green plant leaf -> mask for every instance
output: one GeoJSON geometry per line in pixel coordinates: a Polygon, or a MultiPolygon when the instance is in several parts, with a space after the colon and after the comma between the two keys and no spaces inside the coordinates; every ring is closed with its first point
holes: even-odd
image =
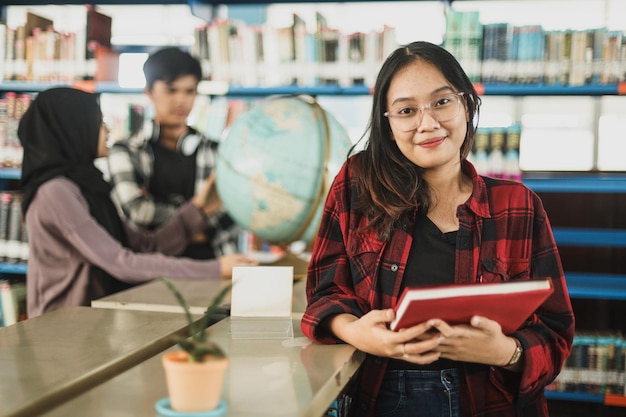
{"type": "Polygon", "coordinates": [[[176,287],[170,279],[166,278],[162,278],[162,281],[165,283],[176,298],[179,304],[183,307],[188,323],[190,335],[193,336],[197,331],[194,325],[194,321],[190,311],[190,308],[187,302],[183,296],[176,287]]]}
{"type": "Polygon", "coordinates": [[[207,342],[208,328],[211,317],[219,306],[232,287],[232,282],[222,287],[218,294],[213,297],[203,316],[200,321],[196,324],[191,313],[189,304],[171,280],[167,278],[162,278],[162,280],[174,295],[179,303],[183,307],[188,323],[189,335],[188,339],[180,337],[173,339],[181,348],[189,354],[189,361],[196,362],[203,362],[205,355],[212,355],[219,358],[226,356],[222,349],[216,344],[212,342],[207,342]]]}
{"type": "Polygon", "coordinates": [[[213,315],[215,311],[221,304],[223,300],[230,291],[233,285],[232,282],[223,287],[217,295],[213,299],[211,304],[207,308],[202,319],[201,323],[201,327],[199,333],[200,335],[198,339],[201,343],[205,341],[208,333],[205,329],[208,327],[211,316],[213,315]]]}

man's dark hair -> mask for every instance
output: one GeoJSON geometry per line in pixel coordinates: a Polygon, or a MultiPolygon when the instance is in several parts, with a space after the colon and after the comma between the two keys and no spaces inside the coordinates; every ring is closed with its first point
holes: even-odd
{"type": "Polygon", "coordinates": [[[168,84],[182,76],[191,75],[195,77],[199,82],[202,78],[202,71],[200,61],[190,54],[176,47],[166,47],[151,54],[142,66],[146,81],[146,86],[150,91],[156,81],[163,81],[168,84]]]}

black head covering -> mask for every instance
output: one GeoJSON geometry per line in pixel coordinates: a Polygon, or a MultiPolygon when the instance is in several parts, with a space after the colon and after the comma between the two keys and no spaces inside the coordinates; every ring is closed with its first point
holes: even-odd
{"type": "Polygon", "coordinates": [[[102,115],[98,100],[96,95],[72,88],[52,88],[38,94],[20,120],[18,130],[18,136],[24,150],[21,184],[24,194],[22,210],[25,215],[39,187],[47,181],[63,175],[77,184],[88,203],[91,215],[115,238],[123,244],[125,240],[121,220],[110,197],[111,185],[103,179],[103,174],[94,164],[97,154],[102,115]]]}

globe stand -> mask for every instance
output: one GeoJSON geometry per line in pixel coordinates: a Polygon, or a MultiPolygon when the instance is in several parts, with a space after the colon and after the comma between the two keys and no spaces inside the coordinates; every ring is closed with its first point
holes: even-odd
{"type": "Polygon", "coordinates": [[[284,255],[274,261],[266,263],[263,263],[263,265],[272,266],[293,266],[294,270],[294,280],[306,279],[308,265],[308,261],[300,256],[291,252],[286,251],[284,255]]]}

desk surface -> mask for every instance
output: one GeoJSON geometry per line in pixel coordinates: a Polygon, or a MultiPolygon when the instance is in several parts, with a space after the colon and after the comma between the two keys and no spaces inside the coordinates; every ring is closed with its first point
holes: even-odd
{"type": "MultiPolygon", "coordinates": [[[[176,299],[164,283],[159,280],[155,280],[129,289],[121,292],[92,301],[91,306],[99,308],[127,309],[134,310],[169,312],[183,312],[176,299]]],[[[179,279],[174,283],[190,305],[191,312],[195,314],[203,314],[212,297],[229,281],[215,280],[201,280],[179,279]]],[[[306,281],[300,279],[294,283],[292,312],[304,312],[306,305],[305,289],[306,281]]],[[[230,292],[225,299],[225,310],[230,303],[230,292]]]]}
{"type": "Polygon", "coordinates": [[[186,329],[186,321],[181,314],[73,307],[52,312],[0,329],[0,416],[32,416],[88,389],[124,371],[172,346],[172,335],[186,329]]]}
{"type": "MultiPolygon", "coordinates": [[[[230,361],[222,397],[229,405],[224,417],[320,417],[332,402],[341,392],[363,361],[365,355],[348,345],[323,345],[311,342],[301,334],[299,323],[302,314],[293,314],[294,339],[245,340],[230,338],[230,317],[212,326],[211,337],[226,351],[230,361]]],[[[45,417],[79,416],[77,415],[129,417],[158,415],[153,406],[157,400],[167,396],[164,373],[159,354],[110,380],[47,413],[45,417]]]]}

